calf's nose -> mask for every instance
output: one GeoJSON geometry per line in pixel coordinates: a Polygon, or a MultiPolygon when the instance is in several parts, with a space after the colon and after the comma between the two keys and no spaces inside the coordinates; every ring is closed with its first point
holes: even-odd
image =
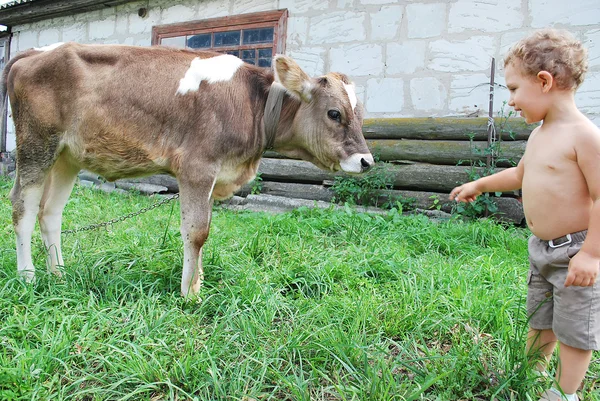
{"type": "Polygon", "coordinates": [[[370,161],[362,157],[360,163],[361,161],[362,172],[366,172],[367,171],[372,167],[373,163],[373,161],[370,161]]]}

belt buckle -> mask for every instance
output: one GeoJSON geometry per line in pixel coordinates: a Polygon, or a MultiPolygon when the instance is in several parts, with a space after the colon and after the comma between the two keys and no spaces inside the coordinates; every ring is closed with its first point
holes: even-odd
{"type": "Polygon", "coordinates": [[[559,244],[554,244],[554,240],[550,240],[548,241],[548,245],[552,248],[557,248],[566,245],[570,244],[572,242],[572,238],[570,234],[568,234],[564,237],[566,237],[566,241],[559,244]]]}

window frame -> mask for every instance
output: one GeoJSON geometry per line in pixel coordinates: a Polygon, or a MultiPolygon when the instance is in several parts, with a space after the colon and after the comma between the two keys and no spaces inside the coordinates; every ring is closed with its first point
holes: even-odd
{"type": "Polygon", "coordinates": [[[272,58],[276,54],[281,54],[285,52],[288,13],[287,9],[281,9],[272,11],[243,14],[232,16],[221,17],[171,24],[154,26],[152,29],[152,45],[160,45],[162,39],[181,36],[231,31],[273,27],[273,43],[257,43],[245,45],[225,46],[213,47],[199,50],[215,51],[224,52],[237,50],[241,51],[245,50],[254,49],[258,50],[268,48],[272,48],[272,58]]]}

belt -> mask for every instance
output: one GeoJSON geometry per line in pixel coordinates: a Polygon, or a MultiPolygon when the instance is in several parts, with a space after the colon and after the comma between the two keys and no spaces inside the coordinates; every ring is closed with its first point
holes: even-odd
{"type": "Polygon", "coordinates": [[[565,235],[548,241],[548,246],[552,248],[557,248],[563,246],[568,245],[575,241],[582,242],[585,238],[588,230],[583,230],[575,233],[565,235]]]}

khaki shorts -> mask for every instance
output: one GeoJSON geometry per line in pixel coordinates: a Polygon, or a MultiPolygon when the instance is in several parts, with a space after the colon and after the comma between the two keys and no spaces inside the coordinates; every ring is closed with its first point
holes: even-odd
{"type": "Polygon", "coordinates": [[[581,287],[573,286],[565,288],[564,284],[567,274],[570,259],[580,250],[587,233],[587,230],[571,234],[571,241],[564,237],[552,241],[545,241],[533,236],[528,241],[530,268],[528,280],[527,309],[530,327],[537,330],[552,329],[560,342],[579,349],[588,350],[600,350],[600,287],[598,280],[593,287],[581,287]]]}

